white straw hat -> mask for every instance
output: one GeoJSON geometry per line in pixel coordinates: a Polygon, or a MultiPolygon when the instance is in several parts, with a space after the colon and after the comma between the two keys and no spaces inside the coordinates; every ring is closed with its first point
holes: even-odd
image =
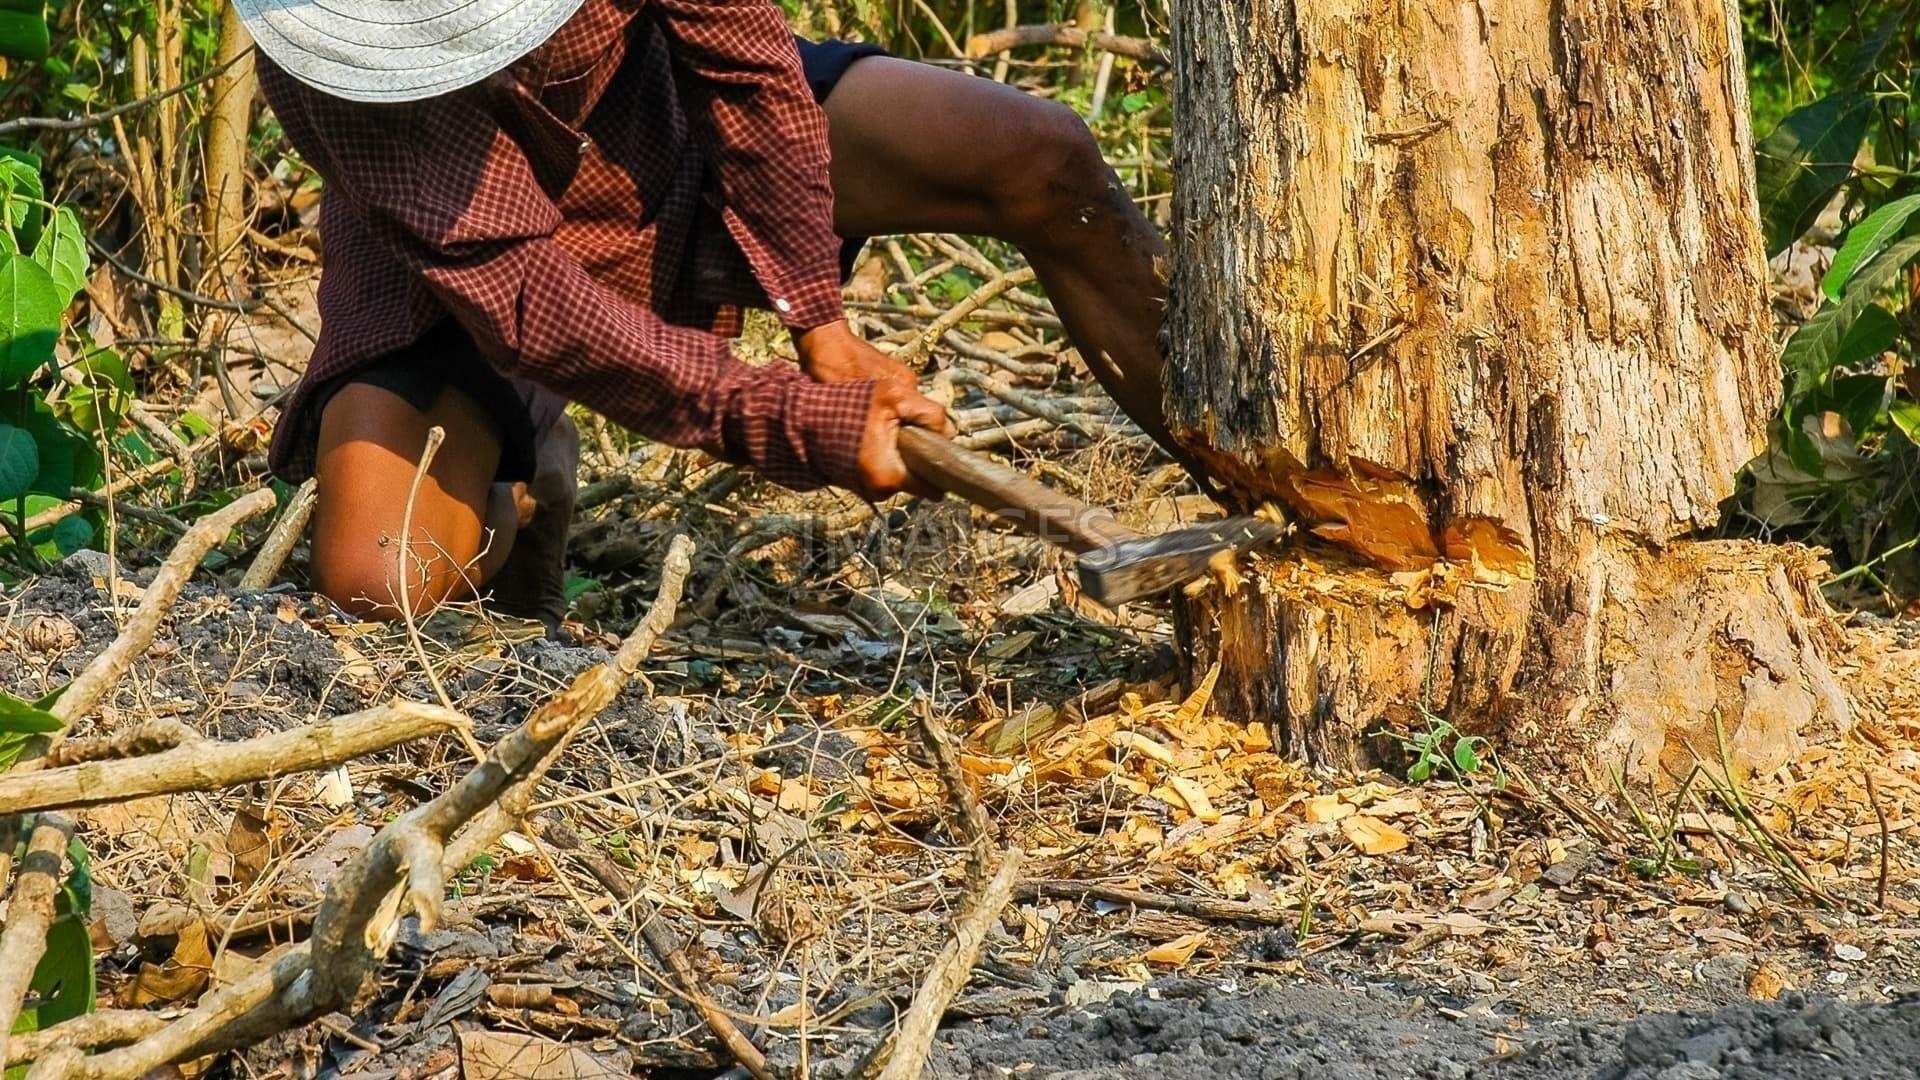
{"type": "Polygon", "coordinates": [[[484,79],[536,49],[576,13],[584,0],[231,0],[261,50],[291,76],[328,94],[355,101],[400,102],[446,94],[484,79]]]}

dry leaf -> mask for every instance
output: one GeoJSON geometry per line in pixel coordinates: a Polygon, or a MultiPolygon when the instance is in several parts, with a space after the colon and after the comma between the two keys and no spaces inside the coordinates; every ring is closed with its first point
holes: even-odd
{"type": "Polygon", "coordinates": [[[1145,962],[1177,968],[1186,964],[1208,938],[1208,931],[1196,931],[1157,946],[1147,951],[1142,958],[1145,962]]]}
{"type": "Polygon", "coordinates": [[[1785,970],[1771,961],[1762,961],[1754,970],[1748,988],[1749,996],[1755,1000],[1773,1001],[1782,993],[1792,988],[1791,980],[1785,970]]]}
{"type": "Polygon", "coordinates": [[[1341,821],[1342,831],[1357,848],[1367,855],[1381,855],[1397,852],[1406,848],[1410,841],[1406,834],[1383,821],[1368,815],[1358,814],[1341,821]]]}
{"type": "Polygon", "coordinates": [[[236,881],[243,886],[250,885],[259,878],[272,858],[271,830],[267,821],[254,812],[251,806],[243,806],[236,813],[225,838],[225,846],[231,857],[236,881]]]}
{"type": "Polygon", "coordinates": [[[460,1034],[462,1080],[518,1080],[538,1076],[544,1080],[625,1080],[630,1070],[615,1066],[575,1046],[522,1034],[485,1031],[467,1031],[460,1034]]]}
{"type": "Polygon", "coordinates": [[[158,1003],[172,1004],[192,1001],[205,988],[212,973],[213,963],[209,939],[205,923],[197,919],[177,929],[176,943],[169,959],[163,964],[144,963],[126,992],[124,1005],[136,1008],[158,1003]]]}

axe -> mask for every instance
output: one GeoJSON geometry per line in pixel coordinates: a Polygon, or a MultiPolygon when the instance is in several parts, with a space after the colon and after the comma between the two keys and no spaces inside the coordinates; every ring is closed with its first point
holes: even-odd
{"type": "Polygon", "coordinates": [[[964,498],[998,518],[1048,542],[1079,553],[1078,570],[1083,594],[1109,607],[1185,584],[1205,574],[1212,559],[1224,551],[1241,552],[1280,537],[1284,527],[1258,518],[1241,517],[1183,527],[1152,536],[1123,525],[1108,511],[1071,498],[983,455],[959,448],[947,438],[923,428],[902,426],[897,447],[913,475],[964,498]]]}

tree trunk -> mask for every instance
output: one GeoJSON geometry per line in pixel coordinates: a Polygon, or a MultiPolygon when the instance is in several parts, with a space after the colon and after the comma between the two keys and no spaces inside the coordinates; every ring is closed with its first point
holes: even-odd
{"type": "Polygon", "coordinates": [[[1741,466],[1758,452],[1780,393],[1755,195],[1739,18],[1734,0],[1420,0],[1378,1],[1174,0],[1177,195],[1168,407],[1176,430],[1246,502],[1274,501],[1345,551],[1310,543],[1255,563],[1238,595],[1200,600],[1184,613],[1199,665],[1221,664],[1216,702],[1245,718],[1270,720],[1294,751],[1337,764],[1382,763],[1395,743],[1381,733],[1423,729],[1422,706],[1510,752],[1651,780],[1726,752],[1742,767],[1778,766],[1810,725],[1850,722],[1827,658],[1836,641],[1817,592],[1818,563],[1807,551],[1684,539],[1713,524],[1741,466]]]}

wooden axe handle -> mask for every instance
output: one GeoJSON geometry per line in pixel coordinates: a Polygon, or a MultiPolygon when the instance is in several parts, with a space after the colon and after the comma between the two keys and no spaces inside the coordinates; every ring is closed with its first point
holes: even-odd
{"type": "Polygon", "coordinates": [[[960,448],[944,436],[923,428],[902,426],[897,443],[906,467],[916,476],[964,498],[992,514],[1035,536],[1077,552],[1085,552],[1140,538],[1143,534],[1120,523],[1111,513],[1065,495],[986,456],[960,448]]]}

